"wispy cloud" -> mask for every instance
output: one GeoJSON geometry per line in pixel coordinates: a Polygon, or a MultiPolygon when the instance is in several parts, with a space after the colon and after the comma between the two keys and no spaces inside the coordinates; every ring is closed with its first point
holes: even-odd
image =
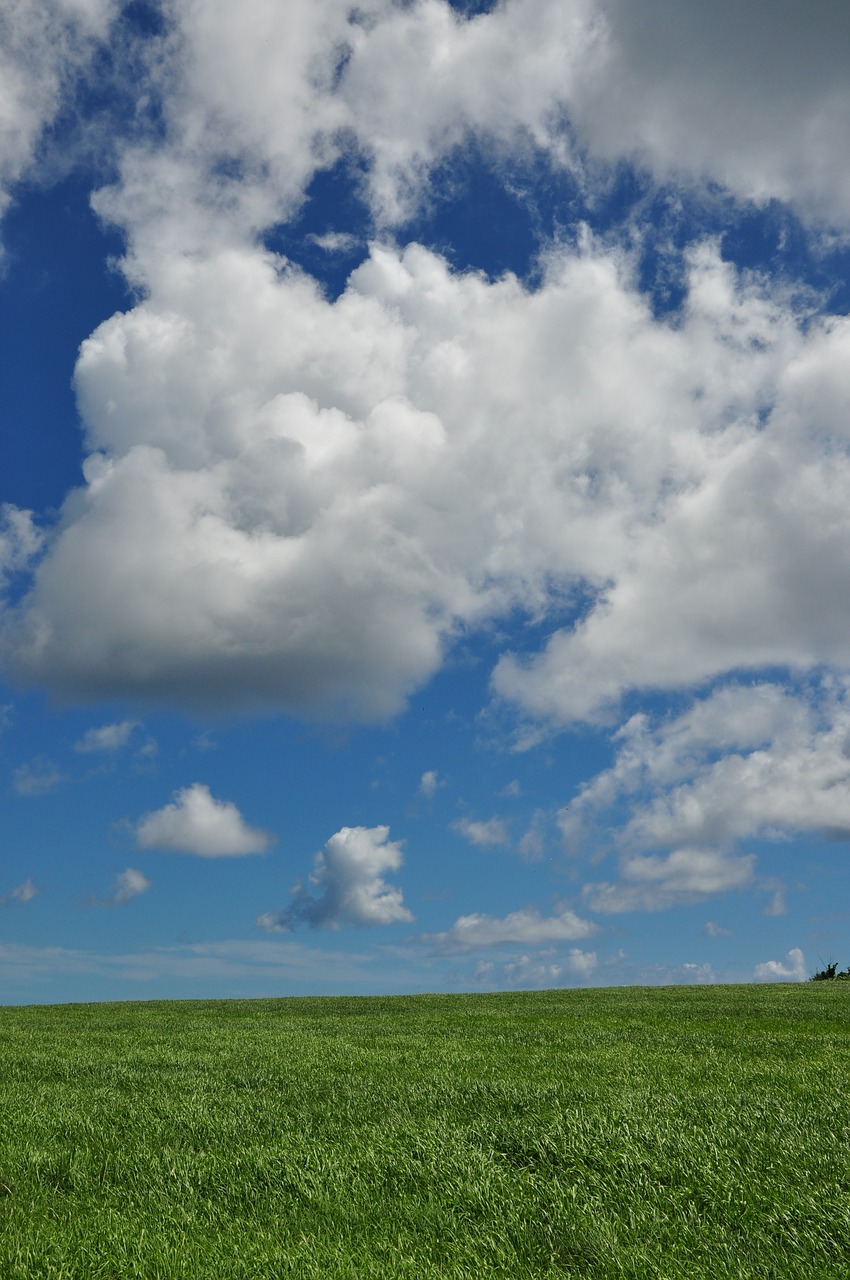
{"type": "Polygon", "coordinates": [[[22,764],[15,768],[12,775],[12,787],[18,795],[32,797],[45,794],[66,780],[66,775],[51,761],[44,757],[38,757],[33,760],[22,764]]]}
{"type": "Polygon", "coordinates": [[[0,942],[0,975],[6,980],[41,984],[50,979],[64,979],[71,976],[115,978],[141,984],[177,979],[210,984],[207,990],[221,990],[214,984],[233,981],[292,983],[296,989],[303,989],[304,983],[324,983],[334,987],[359,985],[369,978],[376,967],[377,955],[335,950],[323,950],[305,946],[295,941],[255,940],[228,940],[162,947],[106,954],[93,950],[53,947],[42,947],[0,942]]]}
{"type": "Polygon", "coordinates": [[[362,241],[350,233],[329,231],[323,234],[312,234],[305,238],[317,247],[329,253],[344,254],[350,254],[362,246],[362,241]]]}
{"type": "Polygon", "coordinates": [[[518,843],[518,852],[530,862],[539,860],[543,855],[546,845],[546,828],[550,818],[548,812],[542,809],[536,809],[533,814],[529,825],[518,843]]]}
{"type": "Polygon", "coordinates": [[[0,906],[18,905],[24,906],[42,891],[35,883],[31,877],[27,877],[23,882],[11,890],[8,895],[0,896],[0,906]]]}
{"type": "Polygon", "coordinates": [[[732,936],[732,930],[725,926],[714,920],[707,920],[704,926],[702,932],[705,937],[714,939],[728,937],[732,936]]]}
{"type": "Polygon", "coordinates": [[[437,952],[449,954],[510,944],[539,945],[589,938],[599,931],[599,926],[576,915],[572,910],[566,909],[554,916],[543,917],[536,908],[526,907],[511,913],[504,917],[496,917],[480,913],[472,913],[458,918],[449,930],[439,933],[423,935],[423,941],[430,943],[437,952]]]}
{"type": "Polygon", "coordinates": [[[138,726],[139,721],[127,719],[120,722],[90,728],[85,733],[74,745],[74,749],[81,753],[104,752],[113,752],[125,746],[133,732],[138,726]]]}

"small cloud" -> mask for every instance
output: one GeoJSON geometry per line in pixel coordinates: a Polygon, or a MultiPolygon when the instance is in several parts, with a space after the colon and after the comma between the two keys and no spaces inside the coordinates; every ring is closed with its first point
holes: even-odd
{"type": "Polygon", "coordinates": [[[588,978],[597,966],[598,960],[596,952],[592,951],[585,952],[575,946],[570,950],[567,956],[554,958],[522,955],[502,965],[501,970],[504,981],[510,986],[519,987],[532,987],[553,986],[571,977],[588,978]]]}
{"type": "Polygon", "coordinates": [[[713,939],[732,936],[732,930],[713,920],[709,920],[705,924],[702,931],[703,936],[713,939]]]}
{"type": "Polygon", "coordinates": [[[793,948],[787,952],[785,963],[773,960],[767,961],[757,965],[754,972],[754,980],[759,981],[804,981],[806,977],[806,967],[803,951],[799,948],[793,948]]]}
{"type": "Polygon", "coordinates": [[[578,916],[572,910],[565,910],[554,916],[542,917],[536,908],[523,908],[501,918],[479,913],[459,917],[449,930],[440,933],[423,935],[423,940],[432,944],[435,950],[443,954],[452,954],[510,944],[537,945],[584,939],[598,933],[599,926],[578,916]]]}
{"type": "Polygon", "coordinates": [[[493,817],[486,821],[476,821],[465,818],[461,818],[452,824],[453,828],[466,838],[471,844],[481,847],[504,845],[509,844],[509,836],[506,823],[503,819],[493,817]]]}
{"type": "Polygon", "coordinates": [[[763,909],[764,916],[774,917],[786,914],[787,909],[785,899],[785,891],[783,887],[777,887],[772,894],[771,897],[763,909]]]}
{"type": "Polygon", "coordinates": [[[256,926],[272,931],[289,931],[302,924],[314,928],[338,928],[343,925],[384,925],[413,919],[411,912],[404,906],[402,889],[388,884],[383,878],[383,872],[398,870],[403,862],[401,843],[388,841],[388,826],[344,828],[327,840],[324,851],[315,854],[314,867],[308,881],[321,891],[315,896],[300,883],[294,888],[293,903],[279,914],[265,913],[256,920],[256,926]]]}
{"type": "Polygon", "coordinates": [[[717,983],[717,976],[712,966],[708,963],[685,962],[681,966],[682,977],[686,983],[695,983],[700,985],[713,984],[717,983]]]}
{"type": "Polygon", "coordinates": [[[428,770],[422,774],[418,790],[419,794],[426,798],[431,799],[439,788],[444,787],[446,783],[445,779],[440,779],[437,772],[433,770],[428,770]]]}
{"type": "Polygon", "coordinates": [[[504,788],[500,794],[501,796],[509,798],[516,798],[520,797],[522,793],[521,786],[518,780],[514,779],[504,788]]]}
{"type": "Polygon", "coordinates": [[[110,907],[122,906],[148,891],[152,886],[153,882],[142,873],[134,868],[129,867],[117,876],[109,896],[99,901],[98,905],[110,907]]]}
{"type": "Polygon", "coordinates": [[[24,906],[42,891],[29,876],[25,881],[11,890],[9,894],[0,898],[0,905],[7,906],[15,904],[24,906]]]}
{"type": "Polygon", "coordinates": [[[20,765],[13,771],[12,786],[16,793],[22,796],[36,796],[48,793],[67,778],[54,763],[43,757],[38,757],[31,761],[20,765]]]}
{"type": "Polygon", "coordinates": [[[144,815],[135,826],[136,840],[140,847],[168,849],[204,857],[240,856],[265,852],[273,839],[270,833],[247,824],[234,803],[213,799],[207,785],[195,783],[174,793],[173,801],[161,809],[144,815]]]}
{"type": "Polygon", "coordinates": [[[355,236],[348,233],[330,231],[320,235],[312,233],[305,238],[308,242],[329,253],[351,253],[359,247],[362,242],[355,236]]]}
{"type": "Polygon", "coordinates": [[[158,752],[158,743],[156,739],[151,736],[149,736],[141,747],[137,751],[137,756],[144,760],[150,760],[154,759],[158,752]]]}
{"type": "Polygon", "coordinates": [[[90,728],[75,744],[74,749],[79,753],[108,752],[117,750],[125,746],[134,730],[139,726],[137,721],[128,719],[117,723],[108,724],[98,727],[90,728]]]}
{"type": "Polygon", "coordinates": [[[542,857],[545,847],[545,828],[548,816],[545,810],[539,809],[534,812],[528,828],[520,840],[518,846],[519,853],[528,861],[537,861],[542,857]]]}

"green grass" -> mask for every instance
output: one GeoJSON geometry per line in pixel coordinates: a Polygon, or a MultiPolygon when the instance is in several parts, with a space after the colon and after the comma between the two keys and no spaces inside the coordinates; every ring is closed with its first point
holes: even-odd
{"type": "Polygon", "coordinates": [[[0,1275],[4,1280],[125,1278],[231,1280],[263,1277],[414,1278],[644,1277],[648,1280],[748,1277],[850,1277],[850,986],[821,983],[773,986],[595,990],[487,995],[115,1004],[0,1009],[0,1275]]]}

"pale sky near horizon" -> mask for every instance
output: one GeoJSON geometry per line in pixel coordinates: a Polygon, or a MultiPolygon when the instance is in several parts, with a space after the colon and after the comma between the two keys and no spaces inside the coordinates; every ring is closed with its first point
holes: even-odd
{"type": "Polygon", "coordinates": [[[0,770],[0,1003],[804,979],[829,959],[850,965],[850,279],[850,8],[833,0],[507,0],[494,4],[417,0],[132,0],[11,0],[0,15],[0,770]]]}

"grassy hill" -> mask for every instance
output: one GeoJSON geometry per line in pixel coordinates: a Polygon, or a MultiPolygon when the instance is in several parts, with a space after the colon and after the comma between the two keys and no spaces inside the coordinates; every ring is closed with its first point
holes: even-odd
{"type": "Polygon", "coordinates": [[[137,1003],[0,1009],[0,1272],[4,1280],[126,1280],[256,1280],[267,1277],[396,1278],[644,1277],[649,1280],[749,1277],[838,1280],[850,1274],[850,984],[820,983],[755,987],[638,988],[483,995],[137,1003]]]}

